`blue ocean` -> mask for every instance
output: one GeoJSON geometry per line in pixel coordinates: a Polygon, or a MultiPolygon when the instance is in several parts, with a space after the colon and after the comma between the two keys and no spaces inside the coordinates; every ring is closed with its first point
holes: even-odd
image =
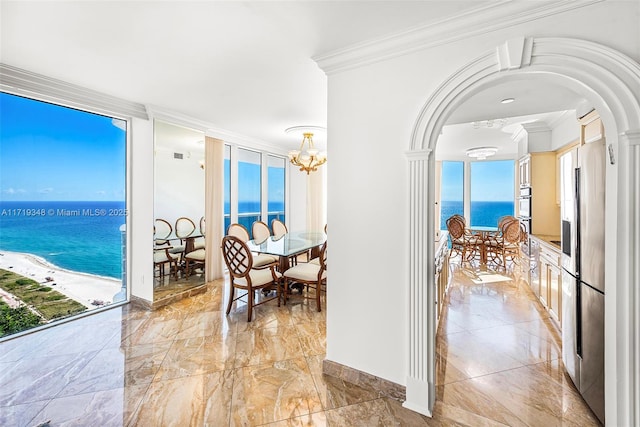
{"type": "Polygon", "coordinates": [[[85,202],[75,201],[53,202],[30,202],[0,201],[0,250],[29,253],[39,256],[59,267],[70,270],[121,279],[122,271],[122,252],[120,227],[124,224],[126,219],[124,202],[85,202]]]}
{"type": "MultiPolygon", "coordinates": [[[[471,221],[470,226],[496,226],[499,218],[506,215],[514,215],[514,201],[471,201],[471,208],[470,219],[471,221]]],[[[463,214],[463,201],[441,201],[441,229],[446,231],[446,221],[452,214],[463,214]]]]}

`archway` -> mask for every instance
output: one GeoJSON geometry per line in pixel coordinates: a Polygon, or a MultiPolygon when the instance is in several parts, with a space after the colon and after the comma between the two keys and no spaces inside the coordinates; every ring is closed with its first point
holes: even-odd
{"type": "Polygon", "coordinates": [[[607,293],[605,300],[605,381],[607,421],[615,425],[634,425],[640,422],[640,308],[640,291],[636,288],[640,280],[640,158],[640,65],[622,54],[604,46],[581,40],[558,38],[520,38],[511,40],[469,63],[440,85],[423,107],[415,124],[408,153],[410,186],[409,356],[405,407],[430,415],[435,401],[435,326],[434,265],[423,261],[433,259],[434,225],[433,205],[434,193],[435,148],[440,131],[451,113],[475,93],[506,79],[543,79],[566,87],[582,95],[599,113],[604,123],[607,143],[612,153],[606,172],[607,197],[605,218],[612,230],[606,233],[605,250],[606,263],[605,282],[607,293]]]}

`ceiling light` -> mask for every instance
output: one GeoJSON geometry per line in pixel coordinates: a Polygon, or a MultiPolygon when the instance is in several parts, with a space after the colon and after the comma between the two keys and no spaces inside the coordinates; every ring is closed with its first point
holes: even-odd
{"type": "Polygon", "coordinates": [[[500,101],[503,104],[507,104],[511,103],[515,101],[515,98],[506,98],[500,101]]]}
{"type": "Polygon", "coordinates": [[[474,129],[486,128],[501,128],[507,123],[507,119],[505,118],[502,118],[498,119],[492,119],[472,122],[472,125],[474,129]]]}
{"type": "Polygon", "coordinates": [[[297,132],[302,132],[303,138],[299,150],[291,150],[288,154],[289,159],[292,164],[300,168],[300,171],[304,171],[308,174],[312,171],[316,171],[318,166],[320,166],[327,162],[326,154],[321,153],[314,147],[312,130],[324,130],[324,128],[313,126],[297,126],[285,130],[286,133],[297,132]],[[307,151],[304,151],[305,142],[308,146],[307,151]]]}
{"type": "Polygon", "coordinates": [[[498,149],[497,147],[477,147],[466,150],[466,155],[470,157],[475,158],[479,160],[483,160],[491,156],[495,155],[498,149]]]}

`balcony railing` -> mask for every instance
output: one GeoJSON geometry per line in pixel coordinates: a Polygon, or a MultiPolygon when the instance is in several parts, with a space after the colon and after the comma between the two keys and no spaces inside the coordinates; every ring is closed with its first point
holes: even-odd
{"type": "MultiPolygon", "coordinates": [[[[259,221],[261,218],[260,212],[249,212],[245,213],[238,213],[238,223],[246,227],[251,236],[252,230],[252,225],[255,221],[259,221]]],[[[272,219],[278,219],[283,222],[285,222],[285,211],[268,211],[268,217],[266,223],[270,226],[272,219]]],[[[231,223],[230,214],[224,214],[224,228],[225,233],[231,223]]]]}

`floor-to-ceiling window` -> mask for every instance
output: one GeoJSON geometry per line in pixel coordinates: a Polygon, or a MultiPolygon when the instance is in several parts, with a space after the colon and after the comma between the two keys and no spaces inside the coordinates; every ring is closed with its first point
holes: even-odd
{"type": "Polygon", "coordinates": [[[455,214],[464,215],[464,162],[460,161],[442,161],[441,186],[441,211],[440,226],[441,230],[446,230],[446,220],[451,216],[455,214]]]}
{"type": "Polygon", "coordinates": [[[126,166],[127,121],[121,119],[95,114],[0,92],[0,266],[0,337],[95,308],[126,300],[125,275],[126,166]]]}
{"type": "Polygon", "coordinates": [[[507,215],[514,215],[514,160],[498,160],[496,161],[479,161],[471,162],[470,182],[471,186],[470,207],[471,205],[470,220],[471,226],[496,226],[500,217],[507,215]]]}
{"type": "Polygon", "coordinates": [[[254,221],[262,221],[270,226],[272,220],[276,218],[285,222],[286,214],[286,158],[267,152],[262,152],[226,145],[225,150],[224,177],[224,222],[225,232],[233,221],[242,224],[251,233],[254,221]]]}
{"type": "Polygon", "coordinates": [[[238,149],[238,222],[243,225],[251,232],[253,222],[260,220],[261,214],[261,153],[254,151],[243,149],[238,149]]]}
{"type": "Polygon", "coordinates": [[[285,168],[286,164],[284,158],[271,155],[269,155],[267,160],[268,166],[268,193],[267,197],[268,203],[268,224],[271,224],[272,219],[278,219],[285,223],[285,168]]]}

